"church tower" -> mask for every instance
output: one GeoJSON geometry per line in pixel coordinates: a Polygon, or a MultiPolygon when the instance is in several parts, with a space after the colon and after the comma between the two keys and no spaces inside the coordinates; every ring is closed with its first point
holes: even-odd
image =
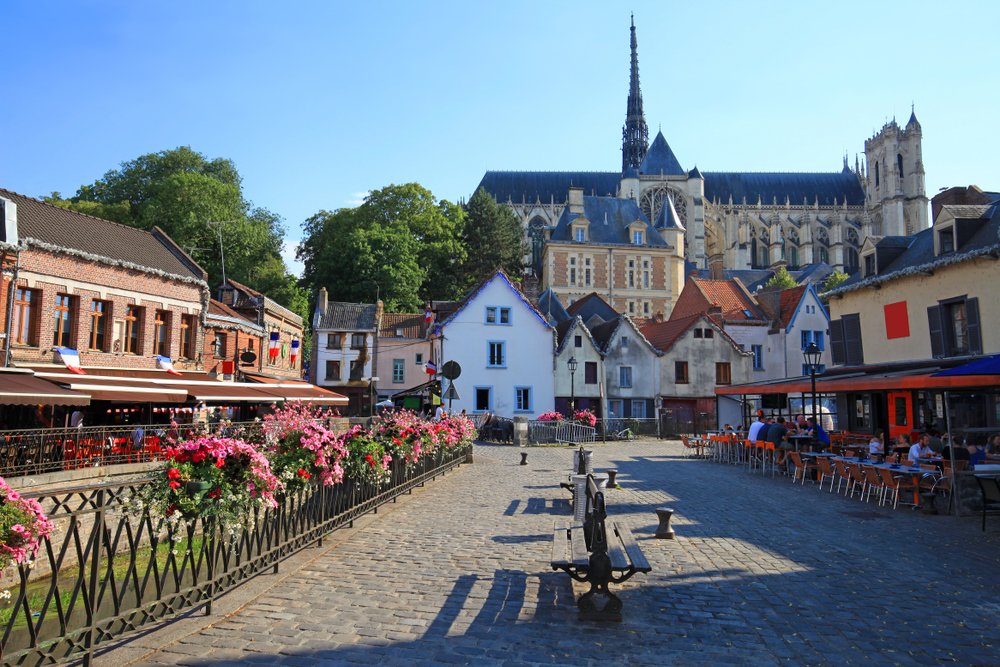
{"type": "Polygon", "coordinates": [[[921,149],[922,130],[913,110],[905,127],[901,129],[894,119],[865,143],[866,170],[865,189],[867,214],[870,227],[866,230],[869,235],[877,237],[913,235],[928,227],[928,200],[925,190],[925,175],[921,149]]]}
{"type": "Polygon", "coordinates": [[[632,175],[632,169],[637,171],[645,156],[648,144],[648,129],[644,115],[639,79],[637,52],[637,42],[633,15],[631,23],[631,63],[629,97],[628,95],[626,122],[623,128],[622,159],[622,175],[626,177],[632,175]]]}

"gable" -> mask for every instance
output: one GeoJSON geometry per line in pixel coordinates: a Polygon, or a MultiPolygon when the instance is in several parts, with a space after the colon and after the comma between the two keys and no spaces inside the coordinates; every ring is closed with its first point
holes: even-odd
{"type": "Polygon", "coordinates": [[[795,324],[796,318],[806,305],[814,305],[819,313],[821,313],[826,321],[830,321],[829,314],[819,298],[814,286],[809,283],[805,288],[794,310],[789,318],[785,327],[786,333],[791,331],[795,324]]]}
{"type": "Polygon", "coordinates": [[[547,332],[551,333],[554,329],[547,321],[543,314],[539,312],[501,270],[472,290],[458,306],[434,331],[441,333],[449,325],[460,321],[464,323],[476,322],[485,323],[485,307],[490,306],[508,306],[517,310],[517,315],[512,317],[514,326],[518,326],[522,319],[535,321],[547,332]]]}

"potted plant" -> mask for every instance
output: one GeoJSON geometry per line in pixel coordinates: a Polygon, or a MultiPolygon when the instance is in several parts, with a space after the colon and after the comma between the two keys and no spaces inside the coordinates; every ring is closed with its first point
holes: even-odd
{"type": "Polygon", "coordinates": [[[0,571],[14,563],[30,566],[43,540],[52,534],[54,525],[45,515],[40,505],[36,500],[24,498],[9,486],[4,479],[0,476],[0,571]]]}

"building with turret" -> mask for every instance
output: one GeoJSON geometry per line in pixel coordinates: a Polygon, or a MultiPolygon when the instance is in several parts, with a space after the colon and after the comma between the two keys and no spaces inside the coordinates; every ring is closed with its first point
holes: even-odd
{"type": "MultiPolygon", "coordinates": [[[[578,217],[572,198],[582,196],[585,208],[589,200],[631,201],[640,214],[623,225],[651,225],[650,239],[656,236],[696,268],[710,271],[787,268],[791,270],[822,263],[852,274],[860,267],[860,251],[867,238],[917,233],[929,226],[921,146],[921,129],[914,112],[903,129],[893,120],[865,142],[864,163],[856,159],[852,169],[845,155],[841,170],[826,172],[712,172],[683,166],[661,131],[649,142],[640,86],[635,21],[630,28],[630,83],[623,137],[621,172],[579,172],[487,171],[479,185],[499,202],[509,205],[522,220],[532,251],[530,267],[544,285],[562,298],[597,290],[618,308],[630,312],[627,301],[650,302],[655,313],[662,302],[669,317],[670,289],[674,299],[683,285],[662,282],[647,296],[601,291],[598,285],[570,284],[571,266],[558,258],[566,243],[577,249],[578,261],[607,252],[608,239],[593,235],[565,237],[567,213],[578,217]],[[545,251],[548,243],[558,244],[560,251],[545,251]],[[673,226],[660,223],[666,217],[673,226]]],[[[583,215],[592,230],[597,221],[583,215]]],[[[617,210],[629,210],[621,202],[617,210]]]]}

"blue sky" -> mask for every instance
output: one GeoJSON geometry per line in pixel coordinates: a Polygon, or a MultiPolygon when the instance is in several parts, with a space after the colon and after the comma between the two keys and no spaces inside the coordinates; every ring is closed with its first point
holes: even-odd
{"type": "Polygon", "coordinates": [[[55,190],[67,194],[137,155],[187,144],[208,156],[234,159],[250,200],[285,217],[290,242],[299,238],[301,222],[316,211],[355,205],[367,190],[417,180],[443,199],[468,198],[486,169],[620,169],[620,136],[628,90],[628,11],[636,14],[642,88],[651,137],[660,126],[683,166],[706,170],[839,171],[844,153],[861,153],[864,140],[892,116],[905,123],[913,101],[923,128],[928,195],[944,186],[975,184],[1000,190],[997,64],[992,28],[1000,17],[1000,3],[941,2],[634,2],[629,5],[589,2],[177,2],[7,0],[0,52],[5,93],[0,102],[0,186],[37,197],[55,190]]]}

